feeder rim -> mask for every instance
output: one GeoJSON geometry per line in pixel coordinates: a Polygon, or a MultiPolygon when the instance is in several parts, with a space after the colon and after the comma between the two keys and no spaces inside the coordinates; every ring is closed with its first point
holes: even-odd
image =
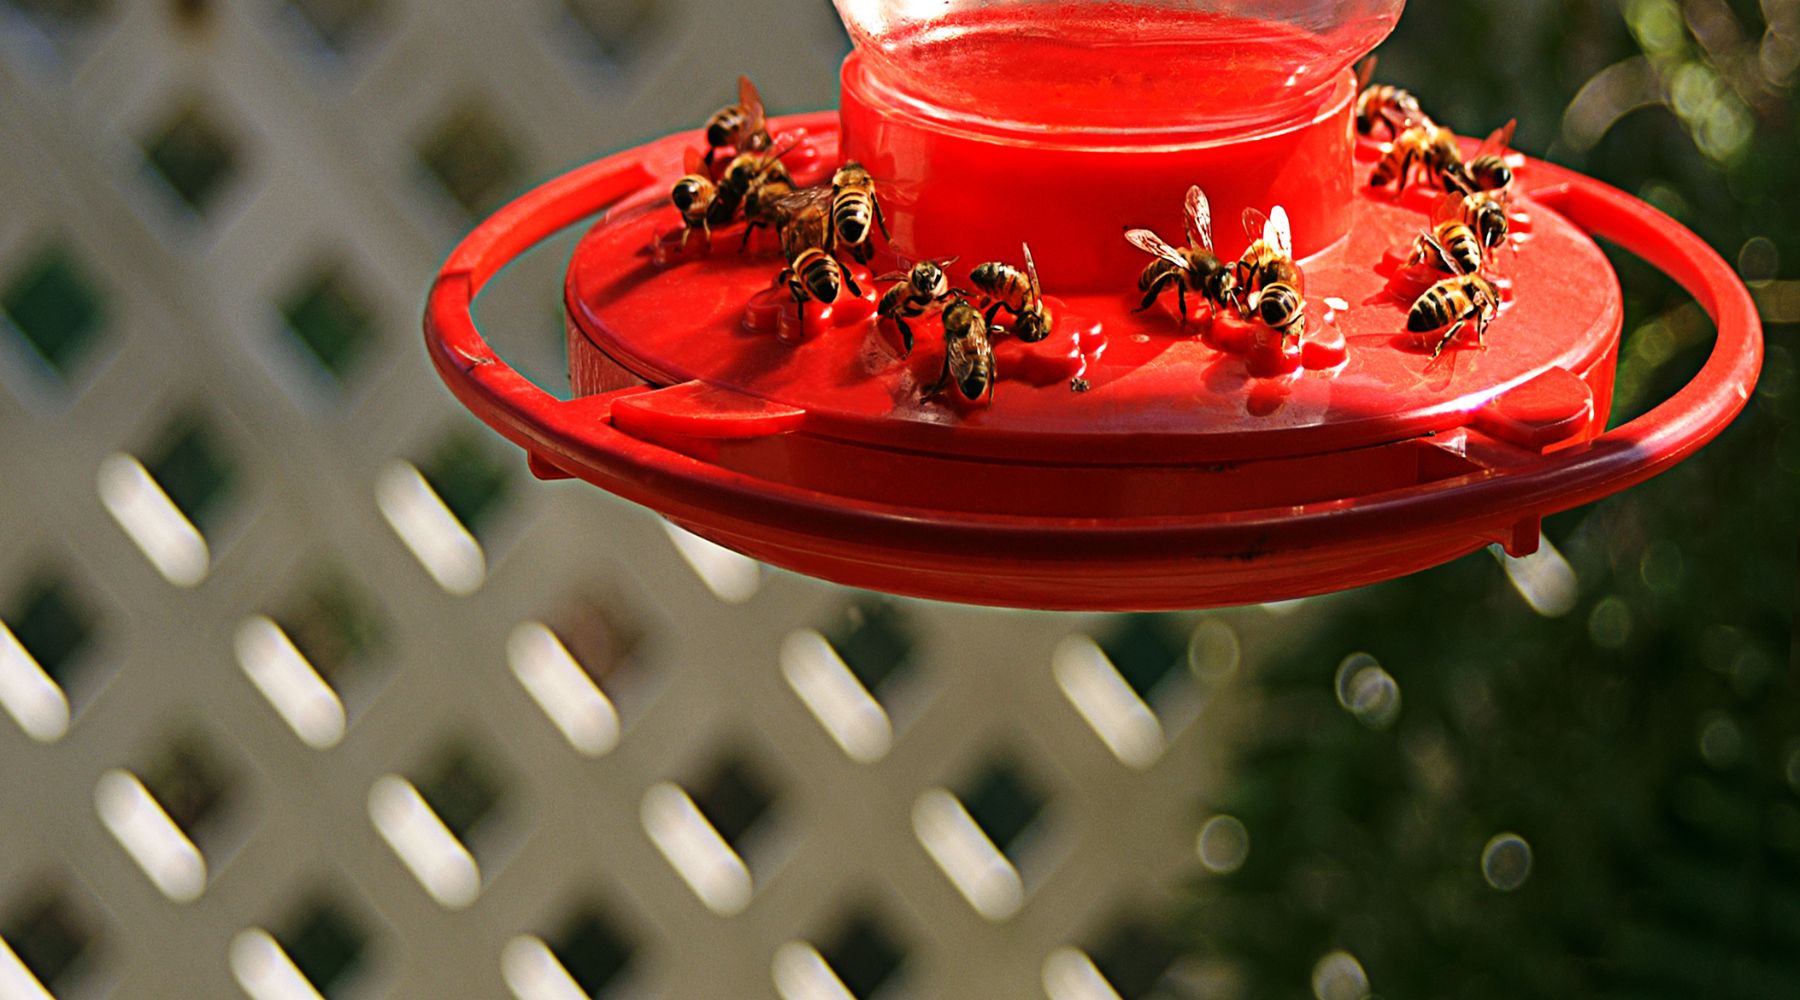
{"type": "Polygon", "coordinates": [[[1285,549],[1325,546],[1392,532],[1466,528],[1475,535],[1497,522],[1571,509],[1641,483],[1683,460],[1722,432],[1747,404],[1763,359],[1762,326],[1750,293],[1720,255],[1677,221],[1617,188],[1546,162],[1530,160],[1531,195],[1595,236],[1609,239],[1666,273],[1691,294],[1718,327],[1713,351],[1694,379],[1653,409],[1591,441],[1531,459],[1502,472],[1485,470],[1370,495],[1285,507],[1183,516],[1096,518],[998,515],[875,504],[740,474],[628,435],[611,425],[612,402],[656,389],[642,386],[563,402],[521,375],[496,354],[473,323],[472,302],[493,276],[534,245],[660,181],[627,150],[548,182],[508,205],[470,233],[449,258],[431,289],[424,325],[428,353],[450,389],[476,416],[539,460],[683,522],[705,525],[718,510],[802,534],[860,544],[871,538],[949,556],[973,546],[1027,558],[1051,545],[1072,556],[1107,557],[1170,552],[1254,559],[1278,538],[1285,549]]]}

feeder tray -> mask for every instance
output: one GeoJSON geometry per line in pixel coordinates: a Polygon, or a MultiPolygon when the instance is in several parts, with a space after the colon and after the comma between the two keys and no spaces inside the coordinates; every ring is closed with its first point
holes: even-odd
{"type": "MultiPolygon", "coordinates": [[[[996,340],[1000,377],[990,407],[921,398],[942,367],[942,328],[931,313],[914,321],[918,347],[904,358],[891,326],[876,321],[870,269],[851,266],[864,294],[808,308],[804,340],[786,291],[770,288],[779,255],[738,251],[738,227],[714,232],[710,251],[673,252],[668,192],[696,136],[679,135],[607,158],[530,192],[478,228],[449,259],[432,292],[425,330],[435,365],[475,414],[525,449],[540,478],[579,478],[653,509],[691,531],[766,562],[853,586],[942,600],[1049,609],[1150,610],[1260,603],[1340,590],[1411,573],[1497,542],[1516,555],[1535,550],[1541,517],[1621,491],[1670,467],[1718,434],[1744,406],[1760,365],[1760,322],[1733,270],[1686,228],[1618,190],[1543,162],[1518,159],[1514,215],[1528,242],[1498,254],[1509,301],[1480,348],[1467,336],[1434,359],[1435,338],[1407,334],[1401,253],[1429,223],[1431,200],[1422,190],[1401,198],[1362,185],[1381,150],[1352,139],[1353,79],[1337,65],[1302,113],[1211,131],[1021,130],[1000,113],[985,121],[895,97],[872,49],[845,62],[843,111],[771,122],[797,184],[821,182],[847,157],[876,176],[894,243],[907,260],[962,255],[954,280],[982,259],[1013,260],[1029,241],[1057,324],[1043,344],[996,340]],[[1137,314],[1136,275],[1148,260],[1120,239],[1121,224],[1142,225],[1179,244],[1182,192],[1198,181],[1212,198],[1221,254],[1231,260],[1248,240],[1235,221],[1243,207],[1287,206],[1306,277],[1309,333],[1296,345],[1234,320],[1179,319],[1171,301],[1137,314]],[[1643,417],[1606,432],[1623,311],[1617,279],[1592,237],[1608,238],[1660,268],[1694,294],[1720,331],[1712,356],[1693,382],[1643,417]],[[474,328],[470,305],[488,279],[531,245],[603,211],[577,248],[566,285],[572,400],[558,400],[509,369],[474,328]]],[[[897,262],[885,249],[872,264],[877,274],[897,262]]]]}

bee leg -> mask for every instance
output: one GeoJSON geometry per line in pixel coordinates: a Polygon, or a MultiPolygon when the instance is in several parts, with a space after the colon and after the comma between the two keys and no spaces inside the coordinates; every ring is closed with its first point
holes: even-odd
{"type": "Polygon", "coordinates": [[[859,287],[855,281],[848,267],[842,267],[840,269],[844,286],[848,290],[852,297],[860,298],[862,293],[859,287]]]}
{"type": "Polygon", "coordinates": [[[753,234],[757,228],[757,224],[753,222],[746,225],[740,245],[740,254],[747,251],[753,234]]]}
{"type": "Polygon", "coordinates": [[[1433,351],[1431,357],[1435,361],[1442,353],[1459,335],[1467,322],[1465,318],[1452,325],[1433,351]]]}
{"type": "Polygon", "coordinates": [[[1167,279],[1158,278],[1147,291],[1139,307],[1134,312],[1143,312],[1151,308],[1161,293],[1167,279]]]}
{"type": "Polygon", "coordinates": [[[885,219],[878,199],[871,198],[876,222],[885,240],[891,243],[891,236],[885,223],[885,219]]]}
{"type": "Polygon", "coordinates": [[[896,315],[893,320],[901,333],[903,346],[903,357],[909,357],[914,345],[914,337],[912,329],[904,317],[896,315]]]}
{"type": "Polygon", "coordinates": [[[997,316],[1004,304],[1003,302],[995,302],[989,309],[984,317],[987,326],[991,329],[995,327],[995,320],[997,316]]]}
{"type": "Polygon", "coordinates": [[[942,371],[938,380],[930,385],[925,387],[921,391],[921,398],[928,399],[942,392],[950,383],[952,379],[952,374],[947,351],[942,371]]]}
{"type": "Polygon", "coordinates": [[[1185,329],[1188,324],[1189,316],[1185,293],[1185,282],[1177,281],[1176,286],[1178,297],[1178,304],[1181,326],[1185,329]]]}

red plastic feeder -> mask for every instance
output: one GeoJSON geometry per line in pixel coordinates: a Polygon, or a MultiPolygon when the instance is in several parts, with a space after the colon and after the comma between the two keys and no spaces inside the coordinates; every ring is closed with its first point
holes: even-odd
{"type": "Polygon", "coordinates": [[[1388,33],[1402,0],[1321,0],[1283,24],[1129,3],[954,9],[919,23],[893,13],[906,4],[841,0],[859,47],[843,68],[843,110],[771,123],[797,184],[824,182],[844,159],[860,160],[875,176],[893,244],[878,244],[874,273],[914,260],[959,257],[952,284],[985,259],[1020,263],[1019,244],[1030,243],[1056,323],[1044,342],[995,341],[1000,381],[988,407],[922,397],[943,366],[942,327],[934,313],[913,321],[918,347],[904,358],[891,324],[877,320],[871,268],[851,267],[863,294],[799,313],[772,280],[784,261],[762,236],[740,253],[741,225],[679,247],[669,193],[697,130],[604,159],[528,194],[476,230],[453,255],[433,288],[425,331],[439,373],[473,412],[526,450],[538,476],[582,479],[652,508],[692,531],[763,561],[854,586],[967,603],[1086,610],[1193,608],[1291,599],[1395,578],[1497,542],[1519,555],[1536,548],[1541,517],[1615,493],[1661,472],[1716,436],[1746,404],[1761,363],[1761,328],[1751,299],[1729,266],[1687,229],[1625,193],[1545,163],[1515,157],[1514,240],[1490,264],[1507,300],[1481,347],[1466,335],[1433,359],[1437,336],[1407,334],[1407,310],[1424,285],[1404,269],[1403,251],[1431,224],[1432,195],[1421,186],[1403,198],[1365,185],[1381,148],[1354,135],[1352,62],[1388,33]],[[1237,221],[1245,208],[1286,207],[1305,276],[1308,333],[1295,343],[1233,318],[1177,317],[1172,295],[1140,314],[1136,278],[1149,259],[1120,238],[1127,224],[1181,243],[1183,193],[1197,183],[1211,196],[1219,253],[1233,260],[1249,240],[1237,221]],[[1591,237],[1606,237],[1662,269],[1694,295],[1720,330],[1712,356],[1694,382],[1641,418],[1606,432],[1622,317],[1617,278],[1591,237]],[[557,400],[507,367],[473,327],[470,305],[488,279],[534,243],[600,212],[573,258],[566,287],[573,400],[557,400]]]}

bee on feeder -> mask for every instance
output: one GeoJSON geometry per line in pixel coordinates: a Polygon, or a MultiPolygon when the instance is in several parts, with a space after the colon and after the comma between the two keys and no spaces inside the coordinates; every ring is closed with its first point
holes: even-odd
{"type": "Polygon", "coordinates": [[[1145,295],[1137,312],[1147,311],[1170,286],[1176,290],[1182,325],[1187,323],[1186,295],[1191,289],[1211,305],[1214,316],[1228,303],[1235,301],[1236,281],[1234,270],[1220,259],[1214,250],[1209,201],[1200,187],[1190,187],[1185,200],[1184,214],[1188,247],[1175,248],[1147,229],[1129,229],[1124,237],[1135,247],[1156,257],[1141,273],[1137,287],[1145,295]]]}
{"type": "Polygon", "coordinates": [[[980,265],[971,272],[970,282],[981,295],[987,310],[985,317],[991,327],[1002,307],[1012,314],[1014,321],[1010,330],[1019,340],[1029,343],[1040,342],[1049,336],[1053,323],[1052,313],[1043,301],[1036,267],[1029,246],[1022,244],[1025,266],[1023,270],[1003,262],[990,262],[980,265]]]}
{"type": "Polygon", "coordinates": [[[748,152],[755,153],[768,149],[773,143],[766,126],[763,102],[756,88],[746,76],[739,76],[738,103],[721,109],[709,118],[704,130],[709,149],[703,160],[709,167],[720,148],[730,147],[741,153],[748,152]]]}
{"type": "Polygon", "coordinates": [[[801,336],[805,335],[805,303],[810,300],[826,304],[834,302],[847,289],[853,297],[862,293],[851,275],[837,260],[820,247],[806,247],[790,260],[788,265],[780,274],[777,280],[786,284],[797,308],[801,336]]]}
{"type": "Polygon", "coordinates": [[[684,167],[688,172],[675,184],[670,199],[680,214],[684,227],[680,245],[685,248],[693,230],[700,229],[710,244],[711,234],[711,217],[718,194],[718,187],[706,171],[700,154],[690,147],[684,159],[684,167]]]}
{"type": "Polygon", "coordinates": [[[972,404],[992,401],[996,379],[996,362],[989,334],[989,325],[979,310],[962,297],[956,297],[942,312],[945,342],[945,357],[942,373],[938,381],[923,389],[923,398],[929,398],[950,388],[965,401],[972,404]]]}
{"type": "Polygon", "coordinates": [[[1477,233],[1483,246],[1489,250],[1497,249],[1504,244],[1510,230],[1510,220],[1504,197],[1493,192],[1480,191],[1462,195],[1448,194],[1440,205],[1437,218],[1440,222],[1447,218],[1457,219],[1477,233]]]}
{"type": "Polygon", "coordinates": [[[1478,336],[1478,342],[1484,346],[1486,331],[1498,313],[1500,305],[1500,293],[1492,283],[1478,274],[1467,274],[1444,279],[1431,287],[1413,306],[1408,317],[1408,331],[1419,335],[1448,328],[1430,356],[1435,360],[1456,338],[1467,325],[1474,323],[1478,336]]]}
{"type": "Polygon", "coordinates": [[[1359,95],[1356,103],[1355,120],[1358,133],[1365,136],[1373,136],[1379,127],[1385,127],[1389,137],[1393,138],[1419,123],[1428,120],[1416,98],[1410,92],[1395,86],[1371,83],[1378,60],[1372,56],[1362,62],[1357,69],[1359,95]]]}
{"type": "Polygon", "coordinates": [[[877,309],[878,316],[891,320],[902,334],[904,353],[909,355],[914,345],[914,335],[908,321],[917,318],[933,308],[943,306],[954,295],[969,294],[951,287],[945,270],[953,265],[957,258],[943,260],[918,262],[905,272],[895,272],[882,276],[876,280],[897,282],[882,296],[877,309]]]}
{"type": "Polygon", "coordinates": [[[1475,156],[1467,161],[1461,173],[1461,178],[1469,192],[1482,192],[1502,197],[1511,191],[1515,177],[1506,157],[1518,124],[1515,118],[1490,135],[1478,149],[1475,156]]]}
{"type": "Polygon", "coordinates": [[[890,239],[876,191],[874,179],[864,167],[853,161],[847,163],[835,173],[832,183],[832,249],[834,254],[839,246],[849,246],[852,259],[865,264],[872,254],[870,243],[873,229],[878,227],[885,239],[890,239]]]}
{"type": "Polygon", "coordinates": [[[1275,282],[1261,289],[1252,297],[1252,307],[1255,317],[1282,337],[1284,342],[1300,339],[1306,333],[1305,298],[1297,288],[1284,282],[1275,282]]]}
{"type": "Polygon", "coordinates": [[[1234,272],[1239,315],[1246,316],[1257,309],[1256,296],[1261,290],[1278,283],[1300,289],[1304,287],[1303,278],[1293,255],[1291,225],[1285,209],[1277,205],[1269,216],[1254,208],[1246,208],[1242,217],[1246,234],[1253,241],[1234,266],[1234,272]]]}
{"type": "Polygon", "coordinates": [[[716,212],[711,224],[720,225],[732,221],[740,209],[753,199],[760,197],[761,189],[774,185],[792,191],[792,180],[781,159],[792,147],[778,151],[739,153],[730,163],[718,183],[718,195],[715,203],[729,206],[720,210],[726,214],[722,224],[716,212]]]}
{"type": "Polygon", "coordinates": [[[1462,199],[1451,196],[1440,202],[1435,217],[1436,223],[1432,230],[1418,237],[1406,266],[1429,265],[1442,274],[1456,276],[1479,273],[1485,262],[1484,241],[1475,229],[1462,219],[1462,199]]]}
{"type": "Polygon", "coordinates": [[[1396,183],[1396,197],[1403,193],[1416,174],[1422,175],[1431,184],[1447,192],[1465,193],[1471,189],[1455,133],[1426,119],[1402,132],[1384,148],[1384,153],[1370,177],[1370,187],[1381,187],[1396,183]]]}
{"type": "Polygon", "coordinates": [[[776,280],[786,284],[798,310],[800,331],[804,337],[805,325],[805,303],[809,300],[827,304],[835,301],[846,288],[854,297],[862,294],[852,276],[827,249],[829,238],[828,192],[823,187],[791,194],[772,203],[771,209],[780,216],[778,231],[783,254],[788,263],[776,280]]]}
{"type": "Polygon", "coordinates": [[[828,237],[816,235],[816,230],[825,222],[825,209],[830,199],[830,189],[820,186],[794,190],[789,182],[777,179],[752,186],[745,205],[746,230],[743,243],[746,248],[755,229],[772,228],[780,235],[791,227],[798,227],[798,231],[813,230],[805,245],[825,245],[828,237]]]}

